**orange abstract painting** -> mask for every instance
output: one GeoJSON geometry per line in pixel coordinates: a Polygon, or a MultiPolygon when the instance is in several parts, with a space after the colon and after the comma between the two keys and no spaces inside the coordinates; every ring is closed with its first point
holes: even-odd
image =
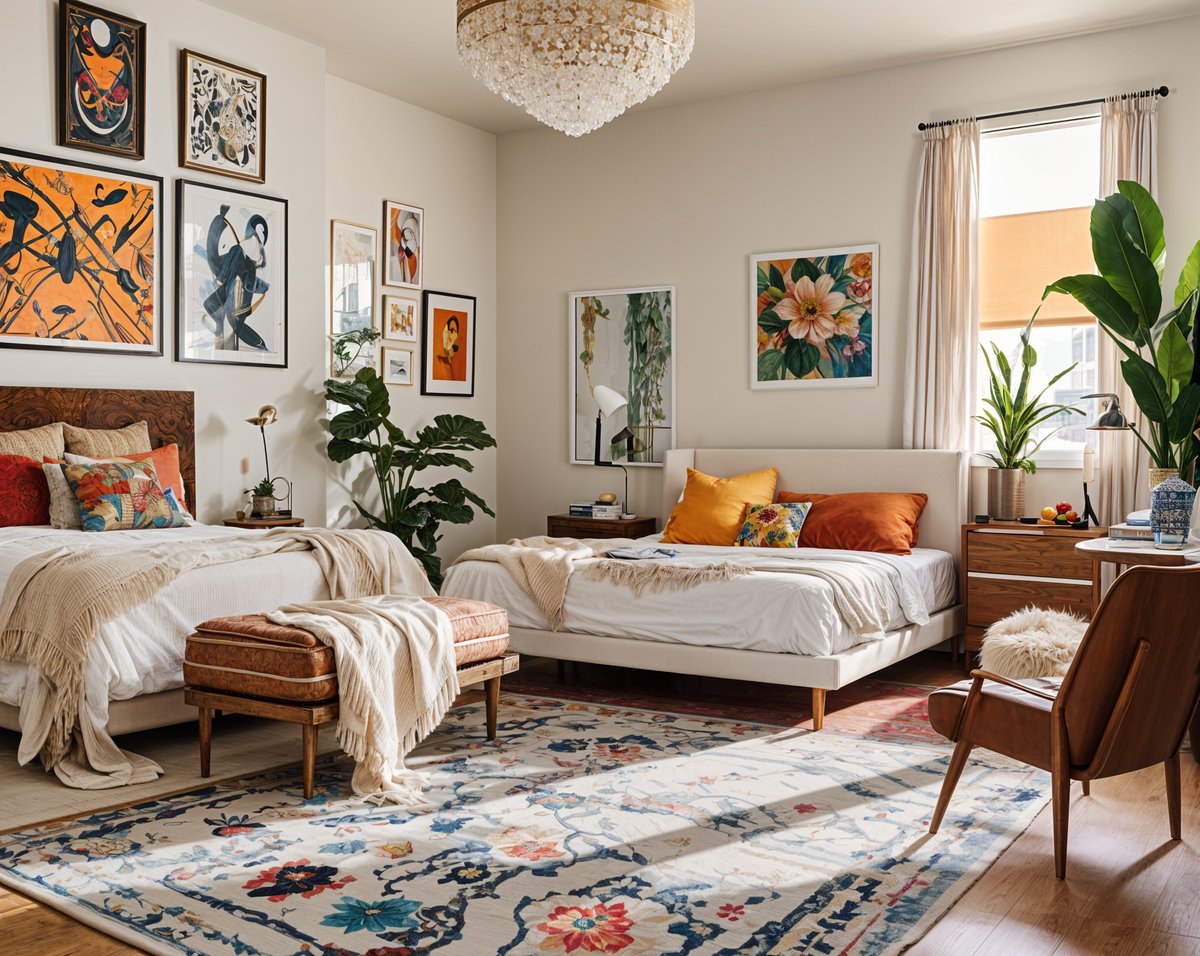
{"type": "Polygon", "coordinates": [[[470,333],[468,314],[464,311],[437,308],[433,312],[433,356],[432,378],[437,381],[465,382],[467,378],[468,337],[470,333]]]}
{"type": "Polygon", "coordinates": [[[427,290],[423,293],[422,310],[422,366],[421,395],[453,395],[469,397],[474,395],[475,366],[474,362],[477,345],[476,300],[473,296],[452,293],[432,292],[427,290]]]}

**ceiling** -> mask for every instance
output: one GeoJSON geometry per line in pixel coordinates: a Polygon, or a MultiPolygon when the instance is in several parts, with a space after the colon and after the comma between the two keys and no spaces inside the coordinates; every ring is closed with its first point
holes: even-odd
{"type": "MultiPolygon", "coordinates": [[[[661,93],[640,108],[661,107],[939,57],[1200,13],[1198,0],[1054,0],[1005,0],[996,4],[972,0],[857,0],[853,3],[803,3],[798,0],[696,0],[696,43],[691,60],[661,93]]],[[[205,1],[327,48],[327,72],[496,134],[535,126],[537,122],[486,89],[468,73],[455,52],[455,0],[227,0],[205,1]]]]}

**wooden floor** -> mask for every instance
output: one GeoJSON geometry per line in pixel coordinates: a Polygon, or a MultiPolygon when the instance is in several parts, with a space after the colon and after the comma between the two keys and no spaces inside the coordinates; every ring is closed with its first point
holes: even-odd
{"type": "MultiPolygon", "coordinates": [[[[1105,954],[1109,956],[1200,956],[1200,766],[1185,753],[1183,763],[1183,842],[1169,842],[1163,779],[1159,769],[1093,783],[1091,796],[1085,798],[1076,786],[1073,795],[1067,881],[1054,880],[1048,807],[1034,823],[909,954],[913,956],[1068,956],[1072,954],[1105,954]]],[[[0,888],[0,953],[46,956],[128,954],[136,951],[24,897],[0,888]]],[[[766,708],[788,706],[788,694],[762,694],[763,686],[705,679],[701,688],[696,679],[588,667],[570,675],[570,680],[598,688],[626,689],[694,702],[700,689],[704,695],[766,708]]],[[[927,652],[880,673],[877,677],[913,684],[940,685],[960,679],[961,673],[943,653],[927,652]]],[[[559,679],[553,663],[541,662],[523,669],[522,680],[552,689],[559,679]]],[[[829,694],[828,711],[837,711],[838,694],[829,694]]],[[[481,699],[476,691],[462,699],[481,699]]]]}

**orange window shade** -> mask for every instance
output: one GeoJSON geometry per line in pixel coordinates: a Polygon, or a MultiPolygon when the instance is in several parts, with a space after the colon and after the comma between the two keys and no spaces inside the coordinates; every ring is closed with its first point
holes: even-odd
{"type": "MultiPolygon", "coordinates": [[[[1095,273],[1089,229],[1091,208],[1081,207],[984,218],[980,220],[980,327],[985,330],[1023,327],[1038,307],[1045,287],[1062,276],[1095,273]]],[[[1091,322],[1095,319],[1067,295],[1051,294],[1038,315],[1038,325],[1073,325],[1091,322]]]]}

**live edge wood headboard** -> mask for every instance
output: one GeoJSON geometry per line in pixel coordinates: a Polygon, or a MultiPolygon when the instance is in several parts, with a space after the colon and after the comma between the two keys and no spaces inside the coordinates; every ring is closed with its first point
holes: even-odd
{"type": "Polygon", "coordinates": [[[194,393],[190,391],[100,388],[67,388],[28,386],[0,386],[0,431],[25,429],[61,421],[80,427],[102,429],[119,428],[137,421],[146,421],[153,447],[171,443],[178,444],[181,473],[189,503],[196,502],[194,393]]]}

